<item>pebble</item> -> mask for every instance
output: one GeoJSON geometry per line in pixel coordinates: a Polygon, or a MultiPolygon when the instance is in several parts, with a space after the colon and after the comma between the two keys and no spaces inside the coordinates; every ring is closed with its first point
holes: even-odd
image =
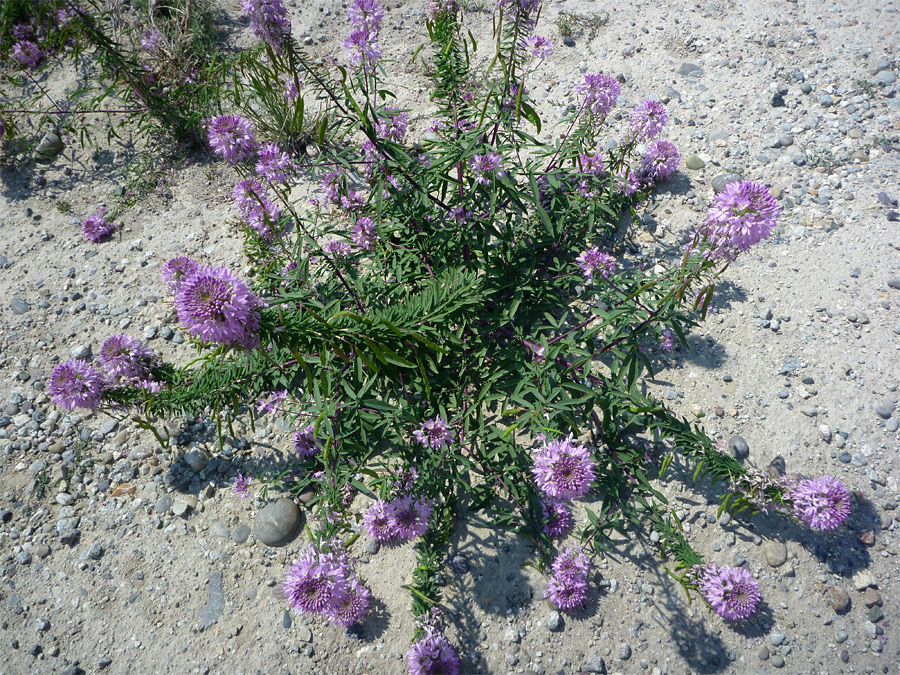
{"type": "Polygon", "coordinates": [[[894,407],[894,403],[892,402],[884,401],[876,404],[875,409],[876,414],[883,419],[887,419],[891,418],[894,407]]]}
{"type": "Polygon", "coordinates": [[[772,655],[771,661],[772,665],[776,668],[781,668],[785,666],[785,661],[783,657],[779,654],[772,655]]]}
{"type": "Polygon", "coordinates": [[[283,613],[282,624],[283,628],[287,629],[291,628],[293,622],[289,610],[285,609],[283,613]]]}
{"type": "Polygon", "coordinates": [[[819,104],[823,107],[831,107],[834,103],[833,98],[829,95],[822,95],[819,100],[819,104]]]}
{"type": "Polygon", "coordinates": [[[873,623],[877,623],[884,618],[883,609],[879,606],[876,605],[869,608],[867,616],[869,620],[873,623]]]}
{"type": "Polygon", "coordinates": [[[47,619],[43,618],[38,618],[35,622],[35,627],[37,631],[42,632],[46,632],[50,627],[50,623],[47,619]]]}
{"type": "Polygon", "coordinates": [[[841,644],[847,641],[849,637],[848,633],[842,630],[838,630],[835,634],[835,641],[837,644],[841,644]]]}
{"type": "Polygon", "coordinates": [[[173,506],[173,500],[171,496],[167,495],[162,495],[157,501],[154,508],[155,512],[160,515],[166,515],[173,506]]]}
{"type": "Polygon", "coordinates": [[[10,302],[10,307],[12,311],[15,315],[21,315],[29,311],[30,307],[29,303],[23,300],[15,298],[10,302]]]}
{"type": "Polygon", "coordinates": [[[108,658],[109,657],[105,657],[100,659],[98,663],[98,667],[101,671],[102,670],[106,668],[110,665],[112,664],[112,659],[108,658]]]}
{"type": "Polygon", "coordinates": [[[769,639],[770,643],[774,646],[779,646],[783,644],[786,640],[786,636],[783,632],[771,632],[769,639]]]}
{"type": "Polygon", "coordinates": [[[768,648],[764,645],[761,645],[757,651],[757,657],[761,660],[767,660],[770,656],[768,648]]]}
{"type": "Polygon", "coordinates": [[[94,560],[99,560],[103,557],[104,551],[103,546],[98,542],[94,542],[90,547],[87,552],[88,557],[94,560]]]}
{"type": "Polygon", "coordinates": [[[58,504],[64,506],[68,506],[73,505],[75,501],[74,497],[70,494],[66,493],[60,493],[56,495],[56,500],[58,504]]]}
{"type": "Polygon", "coordinates": [[[626,643],[619,643],[616,654],[617,658],[624,661],[630,659],[632,652],[632,648],[626,643]]]}
{"type": "Polygon", "coordinates": [[[64,148],[63,142],[55,132],[47,132],[35,148],[35,160],[44,163],[50,163],[64,148]]]}
{"type": "Polygon", "coordinates": [[[198,473],[202,471],[207,465],[209,461],[209,456],[205,451],[195,448],[186,453],[184,459],[185,463],[194,471],[198,473]]]}
{"type": "Polygon", "coordinates": [[[232,535],[233,542],[237,544],[242,544],[246,542],[251,532],[250,528],[245,524],[241,522],[235,529],[232,535]]]}
{"type": "Polygon", "coordinates": [[[739,174],[719,174],[713,178],[711,182],[711,186],[716,194],[722,193],[728,185],[735,182],[739,182],[742,178],[739,174]]]}
{"type": "Polygon", "coordinates": [[[787,558],[787,550],[786,546],[783,542],[774,540],[768,540],[764,547],[764,556],[767,563],[774,568],[778,568],[786,562],[787,558]]]}
{"type": "Polygon", "coordinates": [[[891,84],[897,81],[896,74],[889,70],[881,70],[875,75],[874,79],[876,83],[883,84],[891,84]]]}
{"type": "Polygon", "coordinates": [[[870,587],[877,587],[877,582],[873,574],[867,570],[861,570],[854,575],[851,580],[851,583],[854,589],[861,592],[870,587]]]}
{"type": "Polygon", "coordinates": [[[599,653],[593,651],[586,659],[584,663],[584,668],[587,672],[602,675],[607,675],[607,670],[606,665],[604,660],[599,653]]]}
{"type": "Polygon", "coordinates": [[[833,586],[828,588],[826,592],[829,604],[836,613],[841,614],[845,613],[850,608],[850,597],[848,592],[842,588],[833,586]]]}
{"type": "Polygon", "coordinates": [[[290,499],[282,498],[264,507],[256,516],[254,520],[253,532],[260,541],[268,546],[278,546],[287,543],[299,529],[301,518],[301,513],[298,506],[290,499]]]}
{"type": "Polygon", "coordinates": [[[693,154],[686,157],[685,164],[688,169],[695,170],[699,170],[705,167],[705,162],[701,158],[693,154]]]}
{"type": "Polygon", "coordinates": [[[204,630],[218,620],[224,610],[225,604],[223,588],[223,576],[221,572],[214,572],[209,577],[207,586],[208,600],[206,604],[201,611],[201,622],[204,630]]]}
{"type": "Polygon", "coordinates": [[[746,440],[741,435],[736,435],[729,438],[728,445],[729,450],[736,459],[746,459],[749,455],[749,446],[746,440]]]}
{"type": "Polygon", "coordinates": [[[879,592],[873,588],[867,588],[865,591],[863,601],[866,607],[870,608],[877,605],[882,605],[882,598],[879,592]]]}
{"type": "Polygon", "coordinates": [[[552,611],[548,616],[546,624],[549,631],[560,631],[563,627],[563,621],[558,611],[552,611]]]}

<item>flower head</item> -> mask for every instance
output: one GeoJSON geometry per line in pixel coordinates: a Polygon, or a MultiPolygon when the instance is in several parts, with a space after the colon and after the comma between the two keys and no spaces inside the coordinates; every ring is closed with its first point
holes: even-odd
{"type": "Polygon", "coordinates": [[[392,520],[392,509],[389,503],[383,500],[377,500],[369,509],[364,517],[363,522],[369,534],[375,541],[382,542],[392,541],[395,538],[394,527],[392,520]]]}
{"type": "Polygon", "coordinates": [[[381,56],[381,52],[376,32],[365,29],[353,29],[344,43],[344,45],[350,65],[356,68],[360,67],[369,72],[381,56]]]}
{"type": "Polygon", "coordinates": [[[539,35],[533,35],[527,39],[527,44],[531,52],[533,58],[541,60],[546,60],[552,54],[553,46],[550,39],[539,35]]]}
{"type": "Polygon", "coordinates": [[[379,0],[353,0],[348,8],[348,19],[352,28],[357,30],[361,29],[370,30],[377,33],[380,27],[384,14],[379,0]]]}
{"type": "Polygon", "coordinates": [[[747,250],[752,246],[768,236],[774,228],[781,210],[775,199],[763,184],[750,181],[731,182],[722,193],[717,194],[700,229],[707,237],[712,247],[711,257],[732,260],[739,253],[747,250]]]}
{"type": "Polygon", "coordinates": [[[99,407],[101,397],[106,386],[106,380],[101,373],[84,360],[70,360],[57,365],[52,372],[48,384],[48,389],[55,403],[69,410],[79,407],[95,410],[99,407]]]}
{"type": "Polygon", "coordinates": [[[452,432],[447,422],[442,416],[438,416],[427,421],[417,430],[413,432],[414,437],[425,446],[432,449],[437,449],[442,448],[452,441],[453,436],[452,432]]]}
{"type": "Polygon", "coordinates": [[[586,493],[595,476],[595,466],[587,447],[575,443],[574,438],[571,434],[565,438],[558,438],[547,442],[534,453],[532,472],[537,485],[547,496],[555,498],[569,498],[580,497],[586,493]]]}
{"type": "Polygon", "coordinates": [[[851,511],[850,496],[846,488],[842,482],[830,476],[823,476],[816,479],[799,480],[788,492],[788,496],[792,500],[794,515],[814,530],[831,531],[838,529],[849,516],[851,511]]]}
{"type": "Polygon", "coordinates": [[[400,143],[405,137],[407,131],[409,116],[407,112],[399,111],[395,109],[385,109],[380,115],[377,127],[377,132],[380,137],[400,143]]]}
{"type": "Polygon", "coordinates": [[[184,256],[171,259],[164,264],[162,268],[161,275],[163,279],[169,287],[172,293],[177,293],[184,279],[192,275],[201,268],[200,264],[196,261],[189,257],[184,256]]]}
{"type": "Polygon", "coordinates": [[[618,171],[614,177],[614,184],[616,191],[627,197],[631,196],[638,192],[642,186],[641,176],[636,172],[631,170],[627,167],[624,167],[618,171]]]}
{"type": "Polygon", "coordinates": [[[605,164],[603,155],[599,152],[591,154],[587,153],[580,155],[579,160],[579,167],[581,172],[586,173],[592,173],[599,176],[603,174],[605,170],[605,164]]]}
{"type": "Polygon", "coordinates": [[[458,675],[460,663],[459,659],[449,642],[443,634],[433,629],[429,629],[424,638],[414,643],[406,653],[410,675],[458,675]]]}
{"type": "Polygon", "coordinates": [[[758,587],[750,572],[744,569],[727,566],[720,567],[711,562],[694,573],[698,575],[698,588],[713,610],[728,621],[743,622],[755,613],[761,598],[758,587]]]}
{"type": "Polygon", "coordinates": [[[593,247],[581,253],[575,260],[581,268],[585,279],[592,279],[595,274],[605,279],[609,278],[610,273],[616,269],[616,263],[614,258],[610,255],[600,251],[597,247],[593,247]]]}
{"type": "Polygon", "coordinates": [[[315,434],[315,425],[309,425],[294,433],[293,438],[293,444],[294,450],[299,457],[305,458],[314,456],[322,446],[315,434]]]}
{"type": "Polygon", "coordinates": [[[593,115],[604,116],[615,106],[617,98],[622,90],[617,80],[609,75],[601,74],[586,74],[583,82],[575,86],[576,93],[583,98],[583,107],[593,115]]]}
{"type": "Polygon", "coordinates": [[[286,173],[291,170],[293,164],[289,156],[285,152],[281,151],[278,145],[274,144],[268,144],[259,152],[258,161],[256,165],[256,171],[272,183],[283,183],[287,181],[286,173]]]}
{"type": "Polygon", "coordinates": [[[469,167],[476,175],[476,182],[483,185],[489,184],[494,176],[499,177],[503,175],[500,155],[493,150],[484,154],[476,154],[471,157],[469,161],[469,167]]]}
{"type": "Polygon", "coordinates": [[[667,353],[674,351],[676,344],[675,336],[672,330],[668,329],[664,329],[661,334],[660,339],[660,346],[663,351],[667,353]]]}
{"type": "Polygon", "coordinates": [[[176,307],[179,320],[192,335],[207,342],[215,342],[231,346],[256,347],[259,343],[259,317],[258,308],[262,303],[235,274],[226,268],[203,267],[182,281],[176,296],[176,307]]]}
{"type": "Polygon", "coordinates": [[[235,115],[222,115],[210,120],[207,124],[208,139],[213,152],[232,164],[234,164],[251,159],[255,152],[256,146],[252,126],[249,121],[235,115]]]}
{"type": "Polygon", "coordinates": [[[406,496],[390,502],[390,517],[396,539],[409,540],[422,535],[427,531],[429,520],[433,510],[433,504],[431,500],[415,499],[411,496],[406,496]]]}
{"type": "Polygon", "coordinates": [[[151,54],[155,54],[160,47],[160,44],[163,40],[163,35],[157,28],[153,27],[143,33],[140,43],[143,49],[151,54]]]}
{"type": "Polygon", "coordinates": [[[288,570],[283,585],[284,596],[294,610],[317,614],[323,614],[331,611],[342,603],[348,587],[347,575],[348,571],[346,563],[335,556],[323,555],[309,546],[288,570]]]}
{"type": "Polygon", "coordinates": [[[258,181],[253,179],[245,179],[237,184],[234,189],[234,196],[237,209],[242,219],[247,223],[266,241],[271,241],[276,237],[280,213],[280,208],[278,204],[269,199],[267,188],[258,181]]]}
{"type": "Polygon", "coordinates": [[[552,566],[552,573],[548,582],[547,597],[561,610],[568,611],[584,605],[587,599],[588,587],[587,577],[589,570],[589,562],[585,555],[572,548],[559,553],[552,566]]]}
{"type": "Polygon", "coordinates": [[[374,250],[374,243],[378,238],[373,219],[366,217],[359,217],[355,223],[351,237],[355,244],[365,251],[370,251],[374,250]]]}
{"type": "Polygon", "coordinates": [[[125,334],[118,334],[107,339],[101,347],[99,359],[111,377],[135,378],[139,379],[147,376],[156,359],[154,352],[140,341],[132,336],[125,334]]]}
{"type": "Polygon", "coordinates": [[[551,538],[562,538],[571,531],[573,523],[572,516],[568,506],[563,500],[548,498],[541,498],[542,516],[542,521],[541,530],[551,538]]]}
{"type": "Polygon", "coordinates": [[[635,106],[628,126],[633,139],[649,140],[659,135],[668,118],[666,108],[661,102],[648,99],[635,106]]]}
{"type": "Polygon", "coordinates": [[[364,619],[368,612],[371,599],[371,593],[354,575],[348,579],[344,593],[332,602],[327,612],[328,618],[334,623],[346,628],[364,619]]]}
{"type": "Polygon", "coordinates": [[[25,68],[34,68],[44,56],[38,45],[31,41],[22,39],[15,43],[10,52],[10,57],[20,64],[19,65],[25,68]]]}
{"type": "Polygon", "coordinates": [[[239,472],[235,479],[234,493],[243,500],[250,496],[249,487],[251,480],[249,477],[245,477],[239,472]]]}
{"type": "Polygon", "coordinates": [[[352,251],[350,246],[346,241],[340,240],[332,240],[325,245],[324,250],[331,257],[337,259],[343,259],[349,256],[352,251]]]}
{"type": "Polygon", "coordinates": [[[94,243],[98,243],[117,230],[119,225],[107,221],[104,216],[105,210],[102,206],[97,209],[95,213],[84,220],[82,229],[84,237],[94,243]]]}
{"type": "Polygon", "coordinates": [[[641,167],[641,174],[655,182],[665,179],[677,171],[680,156],[674,144],[665,140],[656,140],[649,144],[644,156],[641,167]]]}
{"type": "Polygon", "coordinates": [[[282,0],[243,0],[242,5],[243,12],[250,17],[252,30],[257,37],[271,45],[276,53],[280,53],[282,40],[291,33],[291,27],[282,0]]]}

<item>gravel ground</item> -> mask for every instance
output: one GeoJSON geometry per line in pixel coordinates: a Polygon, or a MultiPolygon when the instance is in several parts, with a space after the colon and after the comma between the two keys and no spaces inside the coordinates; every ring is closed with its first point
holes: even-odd
{"type": "MultiPolygon", "coordinates": [[[[552,37],[556,51],[530,85],[550,137],[583,72],[607,71],[622,80],[624,109],[650,95],[665,102],[672,119],[668,133],[685,157],[680,173],[640,210],[641,223],[627,232],[629,256],[649,265],[670,263],[714,196],[736,173],[770,184],[785,209],[776,234],[726,271],[707,321],[690,335],[691,350],[657,356],[660,368],[648,387],[684,415],[702,416],[709,432],[749,465],[841,478],[855,493],[850,526],[831,536],[814,534],[774,517],[717,515],[719,486],[691,484],[686,466],[659,487],[675,502],[692,544],[708,559],[747,567],[758,580],[766,602],[758,619],[735,629],[687,598],[659,561],[654,538],[630,531],[598,565],[590,606],[580,614],[559,616],[543,598],[546,582],[529,567],[526,543],[471,518],[455,535],[445,577],[453,643],[460,647],[466,673],[599,673],[900,672],[898,597],[898,385],[900,381],[900,299],[898,29],[897,3],[786,1],[648,3],[616,6],[604,26],[576,31],[565,46],[555,26],[559,11],[590,15],[605,6],[584,0],[546,2],[537,32],[552,37]]],[[[0,173],[0,519],[0,650],[8,673],[401,673],[412,628],[407,592],[398,586],[413,571],[410,545],[380,550],[363,535],[354,546],[361,576],[376,596],[376,610],[360,631],[346,632],[286,612],[277,584],[302,545],[302,537],[278,547],[263,542],[295,529],[305,512],[275,501],[241,500],[233,492],[234,476],[283,466],[289,431],[279,419],[238,426],[220,453],[211,424],[175,426],[179,443],[166,452],[131,422],[66,414],[48,400],[44,384],[57,361],[97,352],[104,339],[122,330],[141,337],[166,358],[183,363],[189,356],[158,273],[161,263],[180,254],[219,264],[242,265],[229,190],[237,178],[219,163],[174,165],[156,191],[122,215],[122,237],[97,245],[81,238],[80,222],[140,170],[136,153],[123,143],[96,152],[68,149],[53,164],[0,173]]],[[[401,104],[411,107],[411,133],[423,133],[430,113],[422,65],[409,59],[425,36],[423,5],[404,1],[389,4],[382,38],[401,104]]],[[[313,53],[339,52],[346,22],[339,2],[289,3],[294,31],[313,53]]],[[[76,73],[62,62],[49,70],[43,84],[56,97],[75,87],[76,73]]],[[[490,45],[490,14],[474,9],[466,18],[480,45],[490,45]]],[[[251,41],[235,0],[225,5],[238,46],[251,41]]]]}

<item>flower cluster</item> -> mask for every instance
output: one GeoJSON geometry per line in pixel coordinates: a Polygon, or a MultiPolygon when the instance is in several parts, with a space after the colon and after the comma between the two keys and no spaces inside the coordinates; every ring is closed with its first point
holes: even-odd
{"type": "Polygon", "coordinates": [[[586,74],[583,82],[575,86],[576,93],[583,98],[582,106],[593,115],[604,116],[614,107],[621,91],[621,87],[616,79],[604,74],[586,74]]]}
{"type": "Polygon", "coordinates": [[[262,397],[257,400],[257,414],[282,414],[286,411],[285,402],[288,396],[287,390],[281,390],[272,393],[266,397],[262,397]]]}
{"type": "Polygon", "coordinates": [[[140,341],[132,336],[125,334],[118,334],[107,339],[102,346],[99,355],[99,360],[111,378],[120,378],[140,380],[148,378],[151,368],[157,363],[157,358],[153,350],[147,347],[140,341]]]}
{"type": "Polygon", "coordinates": [[[600,251],[597,247],[593,247],[581,253],[575,260],[581,268],[585,279],[591,279],[596,275],[605,279],[608,279],[611,272],[615,271],[616,267],[615,259],[611,255],[600,251]]]}
{"type": "Polygon", "coordinates": [[[207,121],[207,131],[209,143],[214,153],[233,164],[251,159],[257,150],[252,127],[249,121],[235,115],[222,115],[207,121]]]}
{"type": "Polygon", "coordinates": [[[641,166],[641,174],[652,182],[658,182],[677,172],[680,156],[674,144],[665,140],[657,140],[649,144],[643,158],[641,166]]]}
{"type": "Polygon", "coordinates": [[[541,498],[542,518],[541,530],[547,535],[552,538],[561,538],[567,535],[571,531],[573,524],[572,514],[568,506],[563,500],[548,498],[541,498]]]}
{"type": "Polygon", "coordinates": [[[287,173],[294,167],[290,157],[275,144],[267,144],[259,153],[258,160],[256,166],[256,172],[272,183],[283,183],[287,182],[287,173]]]}
{"type": "Polygon", "coordinates": [[[849,516],[851,509],[849,492],[841,481],[827,475],[816,479],[799,480],[789,489],[787,495],[793,503],[793,513],[799,520],[815,530],[830,531],[838,529],[849,516]]]}
{"type": "Polygon", "coordinates": [[[453,435],[450,427],[444,417],[438,416],[427,421],[418,429],[413,432],[413,436],[421,443],[425,446],[431,449],[439,449],[444,447],[451,442],[453,435]]]}
{"type": "Polygon", "coordinates": [[[371,537],[376,541],[382,542],[397,541],[407,541],[422,535],[427,531],[429,520],[433,510],[433,501],[420,498],[415,500],[410,494],[390,501],[378,500],[369,509],[364,518],[364,524],[371,537]]]}
{"type": "Polygon", "coordinates": [[[319,439],[316,437],[314,425],[309,425],[295,432],[292,439],[294,450],[299,457],[303,458],[312,457],[317,453],[321,446],[319,439]]]}
{"type": "Polygon", "coordinates": [[[242,499],[246,499],[250,496],[249,487],[251,480],[249,477],[245,477],[239,472],[235,478],[235,482],[234,491],[236,495],[242,499]]]}
{"type": "Polygon", "coordinates": [[[484,185],[490,184],[492,177],[500,177],[503,175],[500,155],[493,150],[484,154],[476,154],[471,157],[469,161],[469,167],[476,175],[475,179],[477,183],[484,185]]]}
{"type": "Polygon", "coordinates": [[[427,629],[425,637],[413,643],[406,653],[410,675],[459,675],[460,661],[446,637],[440,632],[434,629],[427,629]]]}
{"type": "Polygon", "coordinates": [[[270,45],[276,53],[280,53],[282,40],[291,34],[291,27],[282,0],[243,0],[242,5],[243,12],[250,17],[252,30],[256,36],[270,45]]]}
{"type": "Polygon", "coordinates": [[[348,627],[364,619],[368,612],[372,594],[359,580],[354,573],[346,552],[340,549],[331,553],[324,553],[309,546],[290,567],[283,583],[283,593],[294,611],[323,615],[334,623],[344,627],[348,627]]]}
{"type": "Polygon", "coordinates": [[[234,196],[237,209],[242,219],[256,231],[267,242],[273,241],[278,232],[278,225],[280,213],[280,206],[269,198],[267,188],[255,179],[246,179],[237,183],[234,189],[234,196]]]}
{"type": "Polygon", "coordinates": [[[550,39],[542,36],[533,35],[528,38],[527,43],[533,58],[541,60],[546,60],[552,54],[553,46],[550,39]]]}
{"type": "Polygon", "coordinates": [[[163,40],[163,35],[157,28],[153,27],[145,31],[140,40],[141,47],[151,55],[155,55],[160,48],[163,40]]]}
{"type": "Polygon", "coordinates": [[[16,61],[24,68],[35,68],[44,56],[37,44],[29,40],[22,39],[15,43],[10,52],[10,57],[16,61]]]}
{"type": "Polygon", "coordinates": [[[582,173],[591,173],[599,176],[605,172],[605,162],[602,153],[597,152],[592,154],[584,153],[579,156],[579,168],[582,173]]]}
{"type": "Polygon", "coordinates": [[[173,294],[177,294],[184,279],[194,274],[200,267],[199,263],[190,257],[184,256],[170,259],[163,265],[161,273],[162,278],[166,283],[173,294]]]}
{"type": "Polygon", "coordinates": [[[648,99],[637,105],[632,112],[629,127],[631,138],[635,140],[649,140],[659,135],[668,119],[668,115],[664,105],[660,102],[648,99]]]}
{"type": "Polygon", "coordinates": [[[248,348],[253,348],[259,345],[259,308],[262,303],[236,275],[226,268],[199,267],[191,274],[181,279],[175,299],[177,313],[180,321],[191,334],[204,341],[248,348]]]}
{"type": "Polygon", "coordinates": [[[695,578],[698,589],[716,613],[730,622],[744,622],[756,612],[761,598],[757,583],[746,569],[727,566],[720,567],[714,563],[709,564],[692,568],[691,575],[695,578]]]}
{"type": "Polygon", "coordinates": [[[353,67],[361,67],[367,72],[371,71],[377,61],[381,56],[381,51],[378,41],[378,34],[383,16],[383,12],[379,0],[353,0],[348,10],[348,18],[350,22],[351,30],[349,36],[344,43],[348,59],[353,67]]]}
{"type": "Polygon", "coordinates": [[[584,605],[587,599],[589,562],[586,556],[577,550],[568,549],[559,553],[552,566],[552,572],[547,589],[547,596],[560,610],[569,611],[584,605]]]}
{"type": "Polygon", "coordinates": [[[389,108],[382,111],[376,129],[379,136],[385,139],[394,141],[400,144],[404,139],[407,132],[409,116],[408,113],[389,108]]]}
{"type": "Polygon", "coordinates": [[[736,256],[768,236],[774,228],[781,209],[776,200],[763,184],[751,181],[732,182],[716,197],[699,229],[710,246],[706,254],[711,259],[734,260],[736,256]]]}
{"type": "Polygon", "coordinates": [[[539,489],[549,497],[566,499],[583,496],[588,490],[595,476],[595,465],[586,446],[575,443],[573,435],[555,439],[547,442],[534,453],[532,474],[539,489]]]}
{"type": "Polygon", "coordinates": [[[104,215],[105,211],[104,207],[99,207],[94,214],[86,218],[83,222],[82,231],[85,238],[94,243],[99,243],[118,229],[118,224],[107,221],[104,215]]]}
{"type": "Polygon", "coordinates": [[[351,237],[355,244],[365,251],[370,251],[374,250],[374,243],[378,238],[373,219],[364,216],[357,219],[351,237]]]}
{"type": "Polygon", "coordinates": [[[53,369],[48,384],[48,389],[52,398],[57,405],[69,410],[79,407],[95,410],[99,408],[101,398],[109,383],[103,374],[84,360],[77,359],[64,362],[58,365],[53,369]]]}

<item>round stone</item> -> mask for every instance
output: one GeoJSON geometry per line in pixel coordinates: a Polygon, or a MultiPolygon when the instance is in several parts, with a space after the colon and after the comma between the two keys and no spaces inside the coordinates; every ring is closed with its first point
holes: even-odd
{"type": "Polygon", "coordinates": [[[770,540],[765,543],[764,550],[764,554],[766,561],[771,567],[775,568],[779,567],[785,563],[787,559],[787,549],[784,543],[779,541],[770,540]]]}
{"type": "Polygon", "coordinates": [[[764,645],[761,645],[757,652],[757,657],[761,660],[767,660],[770,656],[768,648],[764,645]]]}
{"type": "Polygon", "coordinates": [[[237,526],[232,534],[233,541],[237,544],[242,544],[246,542],[251,532],[250,528],[245,524],[242,523],[237,526]]]}
{"type": "Polygon", "coordinates": [[[686,168],[693,170],[699,170],[705,167],[705,162],[701,158],[696,155],[689,155],[686,159],[686,168]]]}
{"type": "Polygon", "coordinates": [[[41,140],[35,148],[35,161],[47,163],[50,162],[63,150],[64,146],[59,136],[53,132],[48,132],[41,140]]]}
{"type": "Polygon", "coordinates": [[[631,657],[632,651],[631,647],[626,643],[620,643],[617,649],[616,655],[618,659],[623,660],[627,660],[631,657]]]}
{"type": "Polygon", "coordinates": [[[730,438],[728,442],[728,448],[732,455],[737,459],[746,459],[749,455],[749,446],[746,440],[741,435],[735,435],[730,438]]]}
{"type": "Polygon", "coordinates": [[[783,657],[779,654],[775,654],[771,659],[772,665],[777,668],[781,668],[785,666],[785,661],[783,657]]]}
{"type": "Polygon", "coordinates": [[[192,470],[199,473],[206,467],[209,461],[209,456],[205,451],[195,448],[185,454],[184,461],[192,470]]]}
{"type": "Polygon", "coordinates": [[[282,498],[264,508],[255,516],[253,531],[257,539],[268,546],[280,546],[290,541],[300,528],[301,514],[299,507],[290,499],[282,498]]]}
{"type": "Polygon", "coordinates": [[[786,639],[786,634],[777,631],[770,634],[769,639],[770,643],[774,646],[779,646],[783,644],[786,639]]]}
{"type": "Polygon", "coordinates": [[[876,404],[875,409],[876,414],[883,419],[887,419],[891,418],[894,406],[893,402],[884,401],[876,404]]]}
{"type": "Polygon", "coordinates": [[[891,84],[896,82],[896,75],[892,71],[888,70],[883,70],[878,72],[875,76],[875,82],[881,84],[891,84]]]}
{"type": "Polygon", "coordinates": [[[742,177],[738,174],[719,174],[711,180],[711,185],[715,193],[718,194],[724,191],[729,184],[741,181],[742,177]]]}
{"type": "Polygon", "coordinates": [[[548,630],[553,631],[557,631],[561,630],[563,626],[563,622],[559,612],[553,611],[548,615],[547,622],[547,626],[548,630]]]}

